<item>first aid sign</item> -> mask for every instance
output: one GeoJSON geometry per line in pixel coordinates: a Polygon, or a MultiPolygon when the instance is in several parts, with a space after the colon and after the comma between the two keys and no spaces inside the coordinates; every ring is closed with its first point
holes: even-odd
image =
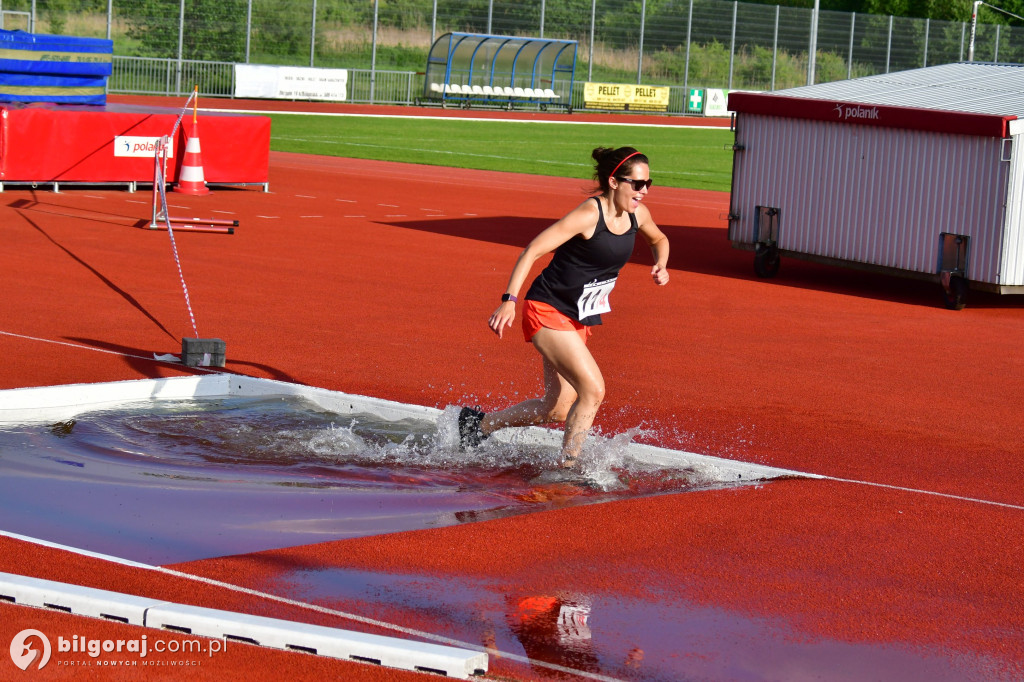
{"type": "MultiPolygon", "coordinates": [[[[157,145],[160,137],[128,136],[116,136],[114,139],[114,157],[140,157],[153,158],[155,154],[157,145]]],[[[173,158],[173,143],[168,139],[167,146],[167,154],[168,158],[173,158]]]]}

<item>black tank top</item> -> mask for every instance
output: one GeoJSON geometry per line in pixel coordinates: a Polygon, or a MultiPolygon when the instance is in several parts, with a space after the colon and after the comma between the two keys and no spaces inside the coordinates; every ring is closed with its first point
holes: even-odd
{"type": "Polygon", "coordinates": [[[578,234],[555,249],[551,262],[535,279],[526,295],[526,299],[547,303],[563,314],[587,326],[602,325],[600,314],[601,308],[597,307],[598,313],[594,312],[598,297],[603,295],[605,299],[620,271],[632,254],[638,225],[635,215],[630,213],[630,230],[618,236],[607,229],[599,197],[593,197],[598,206],[599,215],[594,234],[589,240],[578,234]]]}

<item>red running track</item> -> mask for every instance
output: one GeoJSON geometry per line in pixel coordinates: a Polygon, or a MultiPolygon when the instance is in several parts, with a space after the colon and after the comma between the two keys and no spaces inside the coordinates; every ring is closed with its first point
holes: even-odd
{"type": "MultiPolygon", "coordinates": [[[[736,634],[730,623],[755,628],[737,645],[692,633],[668,661],[643,656],[645,630],[607,633],[595,606],[590,629],[632,650],[615,663],[534,651],[534,656],[596,673],[640,679],[797,679],[804,673],[840,679],[934,679],[936,663],[956,679],[1018,679],[1024,676],[1024,608],[1021,600],[1024,524],[1024,493],[1016,476],[1021,456],[1024,316],[1020,299],[975,293],[966,311],[945,311],[934,285],[788,261],[773,282],[754,278],[750,253],[732,250],[724,234],[725,194],[658,188],[650,194],[651,211],[673,243],[670,286],[650,286],[644,252],[622,272],[613,312],[591,342],[609,388],[597,425],[606,435],[647,424],[646,439],[661,445],[816,473],[844,480],[790,480],[742,489],[659,496],[420,531],[340,541],[188,563],[175,570],[289,597],[301,571],[417,576],[461,589],[515,595],[582,594],[659,618],[691,614],[690,629],[736,634]],[[734,662],[738,645],[764,655],[734,662]]],[[[223,189],[208,197],[172,196],[172,203],[203,216],[214,210],[240,218],[235,236],[178,233],[178,244],[201,335],[226,339],[230,371],[433,406],[477,401],[490,410],[539,387],[536,353],[514,334],[499,342],[485,326],[518,252],[535,233],[581,200],[581,182],[519,175],[271,153],[271,193],[223,189]]],[[[166,234],[133,227],[149,214],[148,195],[94,189],[62,193],[20,190],[0,194],[4,244],[0,257],[7,293],[0,312],[1,388],[176,375],[184,370],[149,360],[154,353],[176,352],[191,332],[166,234]]],[[[341,619],[175,575],[130,568],[1,538],[0,570],[210,606],[352,627],[341,619]]],[[[321,674],[357,679],[404,679],[408,674],[240,645],[194,669],[194,679],[264,679],[321,674]]],[[[459,624],[429,605],[320,596],[309,600],[415,629],[491,643],[494,624],[469,616],[459,624]]],[[[25,627],[66,629],[96,637],[122,636],[126,627],[0,603],[0,644],[25,627]]],[[[491,655],[492,676],[522,680],[558,676],[549,668],[525,665],[513,656],[491,655]]],[[[129,671],[103,670],[104,679],[139,679],[129,671]]],[[[498,638],[499,649],[522,656],[530,651],[498,638]]],[[[49,667],[39,678],[72,675],[49,667]]]]}

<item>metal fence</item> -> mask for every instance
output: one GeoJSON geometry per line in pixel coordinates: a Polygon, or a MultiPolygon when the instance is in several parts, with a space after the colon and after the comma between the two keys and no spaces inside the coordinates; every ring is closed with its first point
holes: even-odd
{"type": "MultiPolygon", "coordinates": [[[[180,65],[176,59],[165,59],[115,56],[113,72],[108,85],[108,92],[124,94],[154,94],[187,96],[195,85],[199,85],[199,95],[206,97],[232,97],[234,93],[234,64],[226,62],[206,62],[183,60],[180,65]]],[[[355,103],[391,104],[410,105],[422,103],[421,96],[424,89],[424,74],[415,72],[356,69],[349,69],[347,101],[355,103]]],[[[685,89],[681,86],[670,86],[669,113],[681,113],[685,111],[685,89]]],[[[574,82],[568,107],[573,110],[585,110],[584,83],[574,82]]],[[[536,103],[528,102],[512,104],[521,108],[536,108],[536,103]]]]}
{"type": "MultiPolygon", "coordinates": [[[[411,103],[423,85],[417,80],[432,41],[445,32],[460,31],[573,39],[580,43],[575,80],[672,86],[672,98],[681,108],[687,88],[770,90],[964,60],[967,56],[970,24],[830,11],[814,13],[813,9],[722,0],[391,0],[384,3],[361,0],[1,0],[5,28],[35,28],[38,32],[111,38],[115,45],[115,72],[108,85],[111,92],[169,94],[188,93],[196,83],[208,95],[232,96],[232,63],[349,68],[352,101],[411,103]]],[[[983,22],[995,19],[982,4],[976,35],[974,58],[985,61],[1024,62],[1024,29],[983,22]]]]}

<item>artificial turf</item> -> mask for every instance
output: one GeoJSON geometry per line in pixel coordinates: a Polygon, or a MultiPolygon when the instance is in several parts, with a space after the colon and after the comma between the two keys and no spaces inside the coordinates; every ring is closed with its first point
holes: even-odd
{"type": "Polygon", "coordinates": [[[678,126],[615,125],[528,121],[489,121],[414,117],[402,118],[387,117],[284,115],[274,114],[271,144],[272,150],[486,170],[504,171],[587,179],[592,173],[591,150],[598,146],[617,147],[627,145],[641,149],[651,159],[652,177],[658,185],[683,188],[730,191],[733,133],[726,128],[689,128],[678,126]]]}

